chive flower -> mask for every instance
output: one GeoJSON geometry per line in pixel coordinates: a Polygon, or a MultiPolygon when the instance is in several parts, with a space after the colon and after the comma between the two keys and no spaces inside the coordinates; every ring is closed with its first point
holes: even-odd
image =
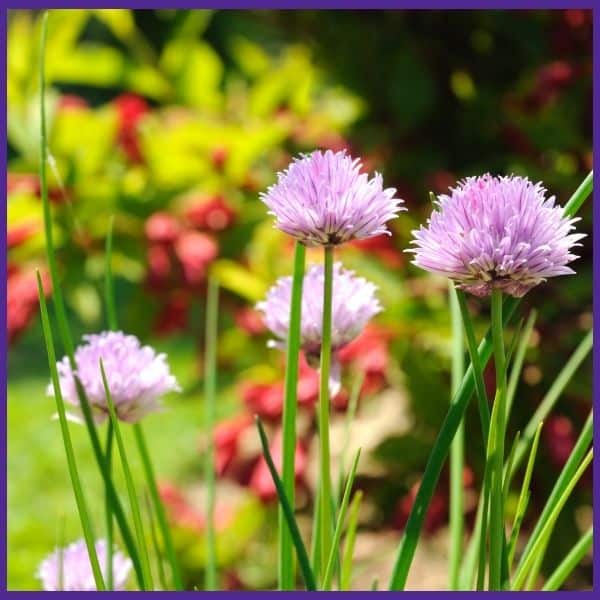
{"type": "MultiPolygon", "coordinates": [[[[92,569],[86,545],[84,540],[80,540],[60,549],[56,550],[42,561],[37,572],[37,577],[41,582],[44,591],[97,591],[92,569]]],[[[115,591],[124,591],[132,565],[131,560],[118,551],[113,551],[113,585],[115,591]]],[[[104,579],[106,579],[107,545],[106,540],[98,540],[95,545],[99,563],[104,579]]]]}
{"type": "MultiPolygon", "coordinates": [[[[332,395],[339,389],[340,366],[335,353],[359,335],[369,320],[383,309],[376,296],[376,286],[363,278],[357,276],[351,271],[343,269],[341,263],[335,263],[333,267],[332,330],[331,336],[333,357],[331,366],[332,380],[332,395]]],[[[309,364],[314,368],[318,367],[320,356],[322,336],[324,273],[323,265],[314,265],[305,274],[303,286],[301,328],[300,335],[302,348],[309,364]]],[[[288,335],[291,297],[292,291],[292,277],[281,277],[269,290],[265,300],[257,304],[257,309],[262,313],[265,324],[277,338],[269,342],[269,346],[284,349],[288,335]]]]}
{"type": "Polygon", "coordinates": [[[447,195],[439,195],[435,208],[425,227],[413,231],[413,248],[406,250],[415,254],[413,264],[431,272],[445,276],[455,281],[457,287],[477,296],[489,296],[494,288],[514,297],[521,297],[547,278],[575,273],[567,264],[579,257],[570,251],[586,234],[572,233],[577,220],[566,217],[561,207],[555,203],[555,197],[546,197],[546,190],[541,183],[534,184],[527,178],[516,176],[499,177],[486,174],[479,177],[470,177],[463,180],[447,195]]]}
{"type": "MultiPolygon", "coordinates": [[[[161,409],[160,398],[168,392],[180,390],[175,377],[170,373],[165,354],[157,354],[154,349],[148,346],[142,346],[137,337],[119,332],[106,331],[99,334],[87,335],[83,337],[85,343],[79,346],[75,352],[76,374],[85,392],[96,422],[101,424],[109,415],[105,389],[100,370],[100,359],[102,359],[110,393],[117,417],[121,420],[130,423],[135,423],[147,414],[161,409]]],[[[75,420],[81,420],[81,409],[74,376],[68,357],[64,357],[57,365],[61,391],[64,401],[76,408],[76,415],[69,415],[75,420]]],[[[49,385],[48,394],[53,396],[53,386],[49,385]]]]}
{"type": "Polygon", "coordinates": [[[354,159],[344,151],[334,152],[330,150],[324,152],[318,151],[296,158],[285,171],[279,173],[276,183],[259,196],[276,220],[275,226],[308,246],[335,246],[351,240],[368,238],[389,232],[385,223],[396,217],[403,201],[394,197],[396,190],[392,188],[384,189],[382,176],[376,173],[370,180],[367,174],[361,172],[362,165],[359,159],[354,159]]]}

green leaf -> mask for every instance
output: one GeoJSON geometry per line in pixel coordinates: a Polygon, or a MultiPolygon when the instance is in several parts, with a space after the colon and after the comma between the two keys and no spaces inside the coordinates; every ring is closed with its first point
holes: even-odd
{"type": "Polygon", "coordinates": [[[348,520],[348,525],[345,538],[344,549],[341,567],[340,591],[346,591],[350,590],[352,578],[352,567],[355,543],[358,524],[359,510],[363,494],[361,490],[357,490],[350,506],[350,510],[348,520]]]}
{"type": "Polygon", "coordinates": [[[260,418],[256,416],[256,422],[262,447],[264,457],[276,488],[280,504],[285,514],[286,522],[293,540],[301,571],[307,590],[312,591],[316,591],[316,584],[307,553],[296,522],[293,510],[285,493],[285,489],[276,469],[270,452],[267,438],[260,418]]]}
{"type": "MultiPolygon", "coordinates": [[[[508,568],[511,569],[521,524],[523,520],[528,503],[530,492],[530,484],[543,424],[543,422],[540,422],[536,431],[529,457],[522,485],[509,543],[508,550],[508,568]]],[[[508,468],[506,478],[509,482],[511,470],[508,468]]]]}
{"type": "Polygon", "coordinates": [[[513,590],[519,590],[524,582],[525,578],[536,561],[540,562],[543,557],[543,553],[546,547],[555,524],[565,504],[579,480],[591,462],[593,457],[593,449],[590,449],[585,457],[558,497],[550,513],[540,529],[539,533],[531,547],[522,557],[522,561],[515,575],[511,588],[513,590]]]}
{"type": "Polygon", "coordinates": [[[352,488],[354,481],[358,464],[360,457],[361,450],[359,447],[351,467],[338,515],[333,537],[332,543],[322,584],[323,590],[328,591],[331,586],[331,582],[333,575],[335,561],[339,551],[339,547],[352,488]]]}
{"type": "Polygon", "coordinates": [[[543,587],[543,591],[554,591],[559,589],[562,584],[588,552],[592,545],[593,541],[593,527],[590,527],[565,557],[550,576],[543,587]]]}

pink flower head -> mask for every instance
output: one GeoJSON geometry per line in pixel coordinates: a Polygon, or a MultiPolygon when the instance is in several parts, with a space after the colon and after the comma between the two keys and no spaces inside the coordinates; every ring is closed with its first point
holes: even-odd
{"type": "Polygon", "coordinates": [[[478,296],[488,296],[495,288],[515,297],[521,297],[535,286],[551,277],[575,273],[566,265],[578,257],[570,252],[586,234],[573,234],[575,219],[570,219],[564,215],[562,207],[556,205],[554,197],[546,198],[546,191],[541,183],[534,184],[526,178],[516,176],[496,177],[487,174],[480,177],[471,177],[461,181],[451,194],[438,196],[437,207],[425,226],[413,232],[415,247],[407,251],[415,253],[414,264],[424,269],[453,279],[459,288],[478,296]]]}
{"type": "MultiPolygon", "coordinates": [[[[79,540],[64,548],[58,549],[47,557],[41,564],[36,575],[41,581],[44,591],[97,591],[92,569],[86,545],[84,540],[79,540]]],[[[118,551],[113,551],[113,583],[115,591],[123,591],[125,587],[132,565],[131,561],[118,551]]],[[[106,578],[107,544],[106,540],[99,540],[95,545],[99,563],[104,579],[106,578]]]]}
{"type": "Polygon", "coordinates": [[[333,246],[355,239],[363,239],[389,232],[386,226],[387,221],[396,217],[403,201],[394,197],[396,190],[391,188],[384,189],[381,175],[377,173],[370,180],[367,174],[361,172],[361,161],[351,157],[344,151],[334,152],[330,150],[323,152],[317,151],[294,160],[286,170],[279,173],[277,182],[260,196],[276,220],[275,226],[308,246],[333,246]]]}
{"type": "MultiPolygon", "coordinates": [[[[167,393],[180,390],[175,377],[171,374],[164,354],[158,354],[149,346],[142,346],[136,336],[111,331],[84,336],[85,344],[79,346],[75,351],[76,374],[84,389],[96,421],[103,422],[108,415],[108,406],[100,369],[100,359],[102,359],[112,400],[118,418],[126,422],[133,423],[138,421],[147,414],[160,409],[160,398],[167,393]]],[[[61,391],[65,402],[75,407],[80,413],[80,406],[73,372],[68,358],[64,357],[57,365],[61,391]]],[[[48,394],[53,396],[53,387],[49,385],[48,394]]]]}

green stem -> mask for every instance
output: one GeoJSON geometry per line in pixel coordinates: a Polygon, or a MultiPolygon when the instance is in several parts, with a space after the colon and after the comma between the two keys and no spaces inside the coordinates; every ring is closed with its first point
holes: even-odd
{"type": "MultiPolygon", "coordinates": [[[[113,591],[113,560],[114,542],[113,535],[114,531],[112,510],[109,497],[105,489],[105,505],[106,527],[107,548],[106,559],[106,586],[108,591],[113,591]]],[[[110,473],[112,464],[113,430],[112,422],[109,422],[107,429],[107,435],[105,447],[107,452],[105,454],[108,473],[110,473]]]]}
{"type": "MultiPolygon", "coordinates": [[[[450,518],[449,585],[451,590],[457,590],[459,586],[459,577],[463,548],[464,524],[464,493],[463,480],[464,458],[464,423],[461,423],[452,442],[450,458],[450,518]]],[[[464,343],[461,322],[460,310],[453,283],[449,281],[449,292],[452,338],[452,345],[451,400],[460,385],[464,374],[464,343]]]]}
{"type": "Polygon", "coordinates": [[[76,463],[75,455],[72,444],[56,365],[56,359],[54,344],[42,282],[39,272],[36,272],[42,324],[53,388],[69,472],[78,512],[97,590],[102,592],[105,587],[95,545],[95,538],[76,463]]]}
{"type": "Polygon", "coordinates": [[[321,572],[325,574],[327,567],[327,560],[331,548],[332,526],[333,521],[331,499],[332,495],[330,467],[329,420],[330,400],[329,385],[331,358],[332,299],[333,287],[333,247],[326,247],[324,251],[324,275],[322,337],[320,361],[319,419],[320,457],[320,523],[321,546],[320,552],[321,562],[321,572]]]}
{"type": "Polygon", "coordinates": [[[151,576],[149,558],[146,545],[139,504],[127,456],[127,452],[122,438],[119,424],[109,387],[102,359],[100,359],[99,366],[104,387],[109,415],[118,449],[128,494],[139,551],[143,576],[143,583],[142,590],[153,590],[153,584],[151,576]]]}
{"type": "Polygon", "coordinates": [[[205,409],[205,431],[208,441],[204,459],[204,476],[207,496],[206,551],[205,589],[208,591],[217,590],[217,565],[215,527],[215,487],[214,450],[213,430],[215,421],[217,361],[216,350],[217,342],[219,289],[218,282],[213,277],[209,277],[208,284],[205,335],[205,358],[204,365],[205,369],[204,382],[205,409]]]}
{"type": "Polygon", "coordinates": [[[502,292],[494,288],[491,299],[491,314],[493,347],[496,375],[496,381],[495,416],[497,420],[495,428],[495,437],[491,462],[490,531],[489,590],[501,590],[502,574],[502,558],[504,543],[504,516],[503,483],[504,445],[506,410],[506,393],[507,389],[505,355],[503,336],[502,305],[502,292]]]}
{"type": "MultiPolygon", "coordinates": [[[[295,465],[297,389],[300,344],[300,334],[303,284],[305,264],[305,246],[296,241],[295,249],[288,339],[286,357],[285,388],[282,421],[282,480],[287,497],[293,509],[295,505],[295,465]]],[[[293,544],[289,530],[286,525],[283,510],[280,505],[279,510],[279,590],[293,590],[295,578],[294,567],[293,544]]]]}
{"type": "Polygon", "coordinates": [[[456,289],[456,298],[460,311],[465,332],[469,355],[474,372],[476,393],[477,397],[484,447],[486,446],[490,422],[490,410],[483,375],[483,368],[480,360],[472,322],[469,312],[464,291],[456,289]]]}
{"type": "Polygon", "coordinates": [[[557,591],[567,578],[588,552],[592,545],[593,539],[593,529],[591,526],[577,543],[573,547],[550,576],[543,587],[543,591],[557,591]]]}
{"type": "Polygon", "coordinates": [[[106,240],[105,252],[106,256],[105,267],[105,284],[104,288],[105,294],[105,304],[108,328],[114,331],[118,329],[118,325],[115,301],[114,286],[114,282],[112,272],[112,260],[113,236],[114,216],[110,216],[109,225],[106,240]]]}
{"type": "Polygon", "coordinates": [[[176,555],[165,511],[160,496],[153,469],[142,428],[140,422],[133,424],[133,429],[135,438],[141,458],[148,487],[163,539],[167,556],[171,567],[174,588],[178,591],[183,589],[183,585],[176,555]]]}
{"type": "Polygon", "coordinates": [[[564,214],[571,217],[578,212],[583,203],[591,193],[593,189],[593,171],[590,171],[564,207],[564,214]]]}

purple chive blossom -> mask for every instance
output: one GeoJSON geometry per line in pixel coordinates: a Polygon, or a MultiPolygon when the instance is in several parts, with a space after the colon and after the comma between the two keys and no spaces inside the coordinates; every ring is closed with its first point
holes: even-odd
{"type": "MultiPolygon", "coordinates": [[[[171,374],[164,354],[157,354],[150,346],[142,346],[136,337],[119,332],[101,332],[103,333],[83,336],[85,343],[77,348],[75,353],[76,373],[85,391],[96,421],[100,423],[108,417],[108,407],[100,367],[100,359],[102,359],[110,393],[118,419],[132,423],[139,421],[144,415],[161,409],[160,398],[167,393],[180,390],[175,377],[171,374]]],[[[77,408],[78,415],[71,415],[77,418],[81,412],[75,381],[69,360],[66,356],[57,365],[62,395],[65,402],[77,408]]],[[[48,394],[53,396],[53,386],[49,385],[48,394]]]]}
{"type": "Polygon", "coordinates": [[[394,197],[396,190],[391,188],[384,189],[381,175],[377,173],[370,179],[362,172],[360,159],[353,159],[343,151],[335,153],[329,150],[325,152],[317,151],[294,160],[286,170],[278,174],[278,181],[260,196],[276,220],[275,226],[308,246],[333,246],[355,239],[361,239],[389,233],[385,222],[396,217],[403,201],[394,197]]]}
{"type": "Polygon", "coordinates": [[[566,265],[578,257],[570,252],[586,234],[571,233],[577,220],[564,216],[562,207],[556,205],[554,197],[546,198],[546,191],[541,183],[534,184],[526,178],[516,176],[496,177],[487,174],[480,177],[471,177],[461,181],[451,194],[438,196],[437,207],[425,226],[413,232],[413,243],[416,247],[407,251],[415,253],[414,264],[424,269],[447,277],[455,281],[458,287],[477,296],[488,296],[495,288],[514,297],[520,297],[548,278],[575,272],[566,265]]]}
{"type": "MultiPolygon", "coordinates": [[[[40,565],[37,574],[44,591],[97,591],[87,548],[83,539],[64,548],[58,549],[47,557],[40,565]]],[[[115,591],[123,591],[125,586],[133,563],[121,553],[116,550],[113,554],[113,583],[115,591]]],[[[95,545],[99,563],[104,579],[106,578],[107,544],[105,540],[99,540],[95,545]]]]}
{"type": "MultiPolygon", "coordinates": [[[[332,328],[332,394],[339,389],[339,365],[334,353],[358,336],[368,321],[381,310],[381,306],[375,294],[377,287],[365,279],[356,276],[352,271],[344,270],[340,263],[335,263],[333,269],[332,328]]],[[[304,278],[302,303],[301,336],[301,346],[310,365],[317,367],[320,356],[322,329],[324,273],[323,264],[310,267],[304,278]]],[[[292,283],[292,277],[281,277],[270,289],[265,300],[257,304],[257,309],[263,313],[263,321],[276,337],[269,345],[283,349],[288,336],[292,283]]]]}

